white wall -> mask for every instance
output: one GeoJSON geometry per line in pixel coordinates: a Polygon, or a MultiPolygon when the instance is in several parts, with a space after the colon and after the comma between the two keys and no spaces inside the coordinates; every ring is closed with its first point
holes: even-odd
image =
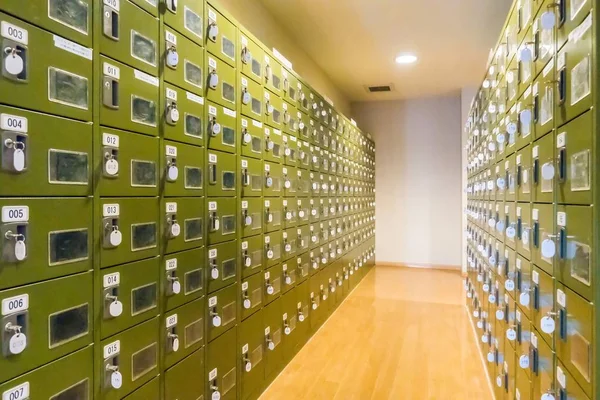
{"type": "Polygon", "coordinates": [[[357,103],[353,104],[353,115],[363,130],[372,134],[376,143],[376,239],[377,261],[399,263],[418,266],[461,266],[462,210],[461,93],[445,96],[404,101],[357,103]]]}
{"type": "Polygon", "coordinates": [[[265,7],[259,0],[219,0],[220,4],[251,33],[270,49],[275,48],[291,62],[295,71],[322,95],[327,96],[334,104],[336,108],[350,118],[350,103],[346,97],[331,81],[325,73],[298,44],[288,33],[287,29],[293,29],[293,27],[282,26],[265,7]]]}

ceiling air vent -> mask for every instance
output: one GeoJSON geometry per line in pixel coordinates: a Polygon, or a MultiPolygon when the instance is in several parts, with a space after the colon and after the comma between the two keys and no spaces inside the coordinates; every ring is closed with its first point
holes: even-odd
{"type": "Polygon", "coordinates": [[[374,93],[391,92],[394,90],[394,86],[391,84],[387,85],[381,85],[369,86],[365,86],[365,89],[370,93],[374,93]]]}

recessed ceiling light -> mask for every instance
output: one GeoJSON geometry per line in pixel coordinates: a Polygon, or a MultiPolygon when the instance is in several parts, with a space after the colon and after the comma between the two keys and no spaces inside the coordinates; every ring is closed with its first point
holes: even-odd
{"type": "Polygon", "coordinates": [[[418,60],[417,59],[416,55],[408,53],[404,53],[396,57],[395,61],[399,64],[409,64],[414,63],[418,60]]]}

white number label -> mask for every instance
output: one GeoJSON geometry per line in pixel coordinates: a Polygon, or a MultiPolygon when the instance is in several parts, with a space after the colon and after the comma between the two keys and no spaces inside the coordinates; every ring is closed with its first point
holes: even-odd
{"type": "Polygon", "coordinates": [[[30,393],[30,389],[29,382],[26,382],[18,386],[12,388],[2,393],[2,400],[25,400],[29,399],[30,393]]]}
{"type": "Polygon", "coordinates": [[[248,209],[248,201],[242,201],[241,207],[243,208],[241,209],[248,209]]]}
{"type": "Polygon", "coordinates": [[[109,6],[113,8],[118,11],[119,11],[120,7],[120,0],[104,0],[104,4],[109,6]]]}
{"type": "Polygon", "coordinates": [[[211,381],[217,378],[217,373],[218,375],[217,367],[209,372],[209,380],[211,381]]]}
{"type": "Polygon", "coordinates": [[[242,242],[241,246],[242,250],[247,250],[248,248],[248,243],[249,242],[246,241],[242,242]]]}
{"type": "Polygon", "coordinates": [[[119,216],[120,214],[120,208],[119,204],[104,204],[103,207],[103,216],[106,217],[119,216]]]}
{"type": "Polygon", "coordinates": [[[103,71],[104,75],[106,75],[118,80],[119,78],[120,80],[120,68],[105,62],[104,64],[103,62],[103,71]]]}
{"type": "Polygon", "coordinates": [[[5,299],[2,300],[2,316],[6,315],[21,311],[27,310],[29,305],[29,297],[27,293],[23,295],[17,296],[5,299]]]}
{"type": "Polygon", "coordinates": [[[165,147],[166,151],[166,155],[168,156],[175,157],[177,156],[177,147],[173,146],[166,145],[168,146],[165,147]]]}
{"type": "Polygon", "coordinates": [[[120,353],[120,340],[111,343],[103,347],[103,354],[105,359],[116,355],[120,353]]]}
{"type": "Polygon", "coordinates": [[[119,148],[119,136],[117,135],[107,133],[103,133],[103,145],[105,146],[109,146],[117,148],[119,148]]]}
{"type": "Polygon", "coordinates": [[[244,291],[248,289],[249,285],[248,282],[244,282],[242,285],[242,290],[244,290],[244,291]]]}
{"type": "Polygon", "coordinates": [[[0,114],[0,129],[12,131],[17,132],[21,132],[26,133],[28,130],[28,118],[7,114],[0,114]]]}
{"type": "Polygon", "coordinates": [[[566,307],[566,294],[561,290],[559,289],[558,288],[556,293],[557,295],[557,303],[563,307],[566,307]]]}
{"type": "Polygon", "coordinates": [[[177,211],[177,203],[175,202],[167,202],[166,205],[166,212],[169,213],[176,213],[177,211]]]}
{"type": "Polygon", "coordinates": [[[29,219],[29,206],[6,206],[2,208],[2,222],[6,223],[7,222],[27,222],[29,219]]]}
{"type": "Polygon", "coordinates": [[[209,202],[208,207],[209,211],[216,211],[217,209],[217,202],[216,202],[212,201],[214,202],[209,202]]]}
{"type": "Polygon", "coordinates": [[[166,96],[167,98],[172,100],[177,101],[177,93],[175,90],[168,88],[166,88],[166,96]]]}
{"type": "Polygon", "coordinates": [[[103,280],[103,284],[104,288],[107,288],[121,284],[120,283],[120,272],[104,275],[103,280]]]}
{"type": "Polygon", "coordinates": [[[210,259],[216,258],[218,253],[217,254],[217,249],[212,249],[210,250],[209,251],[209,255],[208,255],[210,259]]]}
{"type": "Polygon", "coordinates": [[[176,44],[177,43],[177,39],[176,35],[171,32],[167,31],[165,31],[165,37],[166,41],[172,43],[172,44],[176,44]]]}
{"type": "Polygon", "coordinates": [[[1,30],[2,36],[8,39],[13,40],[22,44],[28,45],[28,31],[24,29],[11,24],[5,21],[1,21],[1,30]]]}
{"type": "Polygon", "coordinates": [[[209,66],[214,69],[217,69],[217,63],[214,59],[209,57],[209,66]]]}
{"type": "Polygon", "coordinates": [[[209,154],[209,162],[212,163],[217,163],[217,155],[215,154],[209,154]]]}
{"type": "Polygon", "coordinates": [[[170,260],[166,260],[165,267],[167,271],[177,269],[177,263],[178,265],[177,259],[168,259],[170,260]]]}
{"type": "Polygon", "coordinates": [[[176,325],[178,321],[178,315],[176,314],[174,314],[166,318],[166,328],[171,328],[171,327],[176,325]]]}
{"type": "Polygon", "coordinates": [[[208,110],[209,114],[210,114],[214,116],[217,116],[217,108],[213,106],[210,106],[210,104],[208,110]]]}
{"type": "Polygon", "coordinates": [[[216,296],[212,296],[214,297],[209,298],[208,304],[209,302],[209,307],[213,307],[217,305],[217,300],[218,300],[216,296]]]}
{"type": "Polygon", "coordinates": [[[567,217],[565,212],[558,212],[557,215],[557,225],[563,227],[565,227],[567,223],[567,217]]]}

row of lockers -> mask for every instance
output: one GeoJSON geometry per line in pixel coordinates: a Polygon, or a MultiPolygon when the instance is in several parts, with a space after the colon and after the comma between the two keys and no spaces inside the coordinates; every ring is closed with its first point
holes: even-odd
{"type": "Polygon", "coordinates": [[[486,74],[472,107],[467,126],[467,244],[466,254],[468,273],[466,284],[469,311],[477,327],[478,340],[487,362],[488,375],[494,384],[496,399],[595,399],[597,395],[596,340],[597,320],[596,259],[597,194],[594,188],[597,145],[595,134],[597,117],[595,104],[596,26],[597,14],[592,1],[519,0],[514,2],[496,47],[491,51],[486,74]]]}
{"type": "Polygon", "coordinates": [[[255,399],[374,264],[375,150],[372,140],[296,73],[285,59],[274,54],[214,1],[182,0],[53,0],[37,4],[7,0],[0,5],[3,70],[0,79],[0,94],[0,132],[2,136],[0,187],[2,259],[0,263],[0,298],[2,302],[3,356],[0,360],[0,394],[10,400],[47,396],[52,399],[255,399]]]}

